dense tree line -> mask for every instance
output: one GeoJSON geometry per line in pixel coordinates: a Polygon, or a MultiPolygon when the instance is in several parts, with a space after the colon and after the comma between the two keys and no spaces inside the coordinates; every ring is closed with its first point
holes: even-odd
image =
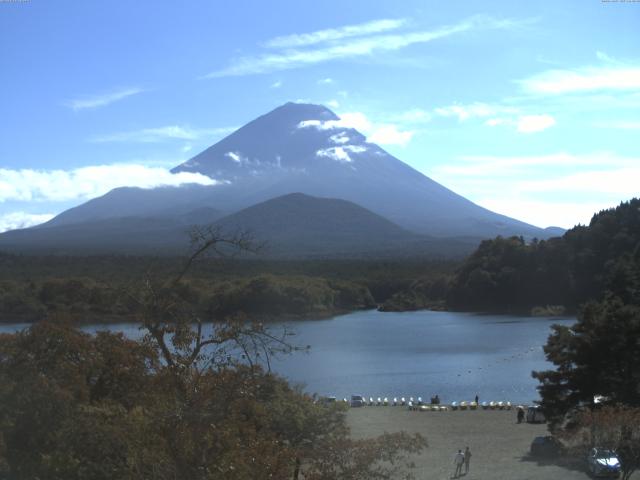
{"type": "MultiPolygon", "coordinates": [[[[180,286],[193,304],[213,318],[220,318],[233,313],[242,313],[261,316],[265,319],[286,316],[319,316],[366,308],[374,308],[376,304],[368,288],[359,283],[342,280],[330,280],[322,278],[305,276],[281,276],[265,274],[246,278],[208,282],[201,279],[191,279],[180,286]]],[[[133,312],[130,300],[122,293],[127,284],[110,284],[96,281],[90,278],[53,278],[34,281],[12,282],[8,281],[0,282],[0,319],[7,322],[34,321],[54,312],[67,314],[67,318],[83,323],[94,322],[126,321],[132,319],[133,312]]]]}
{"type": "MultiPolygon", "coordinates": [[[[640,466],[640,341],[640,201],[635,199],[612,210],[604,211],[594,216],[589,227],[577,227],[556,241],[558,249],[564,249],[567,260],[561,264],[566,273],[567,289],[563,291],[564,298],[572,300],[574,307],[587,300],[579,309],[577,321],[573,326],[555,325],[544,348],[547,359],[555,368],[532,373],[538,381],[542,407],[550,422],[551,429],[577,454],[582,456],[585,449],[596,446],[616,451],[621,460],[623,479],[628,479],[640,466]]],[[[523,247],[521,242],[515,249],[522,251],[523,247]]]]}
{"type": "Polygon", "coordinates": [[[450,306],[455,309],[524,312],[537,306],[562,305],[569,311],[576,312],[579,306],[589,300],[602,298],[605,292],[611,292],[628,302],[637,302],[640,282],[640,199],[633,199],[613,209],[602,211],[594,215],[589,226],[578,226],[568,231],[564,236],[543,241],[526,242],[522,237],[500,238],[484,241],[459,269],[451,285],[448,300],[450,306]]]}
{"type": "MultiPolygon", "coordinates": [[[[423,286],[433,281],[442,283],[456,265],[450,262],[364,261],[268,261],[246,259],[204,259],[193,266],[190,278],[180,287],[189,291],[193,302],[210,315],[223,315],[242,312],[266,317],[287,316],[315,317],[374,307],[406,289],[424,294],[423,286]]],[[[120,293],[145,274],[158,278],[168,278],[181,263],[178,257],[135,257],[113,256],[69,257],[45,256],[38,257],[0,254],[0,322],[35,321],[52,312],[64,313],[70,319],[77,322],[109,322],[130,320],[132,313],[130,302],[120,293]]]]}

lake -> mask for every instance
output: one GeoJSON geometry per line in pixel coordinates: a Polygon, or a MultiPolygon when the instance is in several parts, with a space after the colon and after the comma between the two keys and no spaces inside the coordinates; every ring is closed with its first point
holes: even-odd
{"type": "MultiPolygon", "coordinates": [[[[425,311],[396,313],[370,310],[341,315],[328,319],[275,323],[273,329],[285,327],[297,333],[291,340],[299,346],[312,345],[309,353],[298,352],[275,360],[272,365],[274,370],[296,383],[304,383],[306,391],[343,398],[355,394],[376,397],[422,396],[426,400],[437,393],[443,402],[472,400],[477,393],[482,401],[510,401],[514,403],[529,403],[539,398],[531,371],[551,368],[545,359],[542,348],[554,323],[569,325],[575,322],[574,318],[545,318],[425,311]]],[[[120,324],[108,326],[133,338],[140,337],[140,332],[136,324],[120,324]]],[[[22,324],[0,325],[0,331],[14,331],[26,325],[22,324]]],[[[82,328],[90,333],[107,327],[103,325],[91,325],[82,328]]]]}

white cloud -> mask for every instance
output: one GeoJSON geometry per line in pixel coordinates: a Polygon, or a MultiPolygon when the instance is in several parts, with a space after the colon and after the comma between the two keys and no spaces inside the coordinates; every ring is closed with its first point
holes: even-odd
{"type": "Polygon", "coordinates": [[[587,225],[594,213],[607,208],[615,207],[619,202],[615,201],[585,202],[555,201],[547,201],[523,198],[522,195],[505,195],[492,198],[477,198],[474,202],[495,212],[544,228],[551,226],[561,227],[569,229],[578,224],[587,225]]]}
{"type": "Polygon", "coordinates": [[[283,84],[283,82],[281,81],[277,81],[270,85],[270,88],[276,89],[281,87],[283,84]]]}
{"type": "Polygon", "coordinates": [[[640,130],[640,121],[612,121],[610,122],[600,122],[594,125],[595,127],[602,128],[608,128],[624,130],[640,130]]]}
{"type": "Polygon", "coordinates": [[[519,108],[506,105],[494,104],[490,104],[479,102],[475,102],[470,104],[455,104],[443,107],[434,108],[434,114],[444,117],[457,117],[458,121],[463,122],[471,119],[480,118],[488,118],[484,121],[484,125],[491,127],[502,125],[514,126],[519,133],[532,133],[541,131],[551,127],[556,123],[554,118],[547,114],[517,116],[520,112],[519,108]]]}
{"type": "Polygon", "coordinates": [[[83,200],[102,195],[115,188],[125,186],[145,188],[152,188],[160,186],[178,186],[183,184],[194,183],[205,185],[216,185],[217,181],[198,173],[182,172],[175,174],[164,168],[130,164],[114,164],[83,167],[71,170],[42,170],[22,169],[18,170],[0,169],[0,203],[7,201],[56,201],[83,200]]]}
{"type": "Polygon", "coordinates": [[[350,140],[349,136],[344,132],[340,132],[330,137],[330,141],[331,141],[336,144],[344,144],[349,142],[350,140]]]}
{"type": "Polygon", "coordinates": [[[498,105],[493,105],[480,102],[476,102],[469,104],[455,104],[443,107],[439,107],[434,109],[435,114],[445,117],[457,117],[460,122],[473,118],[492,117],[503,114],[510,114],[517,113],[518,109],[514,107],[498,105]]]}
{"type": "Polygon", "coordinates": [[[335,161],[349,163],[353,161],[349,153],[361,153],[366,151],[368,149],[366,147],[353,145],[344,145],[320,150],[316,151],[316,156],[329,158],[335,161]]]}
{"type": "Polygon", "coordinates": [[[115,142],[128,142],[155,143],[170,140],[189,140],[193,141],[209,137],[216,137],[228,134],[237,129],[236,127],[229,127],[205,129],[195,129],[187,126],[171,125],[169,126],[142,129],[96,136],[89,139],[92,142],[100,143],[115,142]]]}
{"type": "Polygon", "coordinates": [[[640,158],[622,156],[607,152],[579,155],[562,152],[539,156],[466,156],[435,168],[428,175],[457,192],[464,192],[465,197],[491,210],[543,227],[553,225],[569,228],[578,223],[588,223],[593,213],[604,208],[609,208],[638,195],[637,180],[640,176],[640,158]]]}
{"type": "Polygon", "coordinates": [[[263,45],[269,48],[294,48],[301,47],[339,40],[346,38],[355,37],[379,33],[386,31],[397,29],[405,24],[407,20],[401,19],[382,19],[354,25],[349,25],[333,29],[320,30],[308,33],[290,35],[277,37],[266,42],[263,45]]]}
{"type": "Polygon", "coordinates": [[[415,132],[409,131],[400,131],[397,126],[392,124],[380,123],[375,123],[369,120],[366,115],[360,112],[348,112],[340,115],[338,120],[323,121],[317,120],[311,120],[303,121],[298,124],[298,128],[315,128],[323,130],[336,129],[355,129],[367,137],[369,141],[383,145],[396,145],[405,146],[411,139],[415,132]]]}
{"type": "MultiPolygon", "coordinates": [[[[272,53],[235,59],[229,66],[203,76],[203,78],[249,75],[297,68],[329,61],[364,56],[370,56],[376,53],[395,51],[412,45],[430,42],[439,39],[477,29],[508,29],[516,27],[528,22],[517,21],[506,19],[497,19],[484,15],[476,15],[455,24],[443,26],[435,29],[426,31],[406,32],[395,34],[379,34],[367,37],[350,39],[339,37],[321,47],[309,49],[287,49],[278,53],[272,53]]],[[[284,46],[286,42],[280,39],[277,44],[284,46]]],[[[312,45],[319,42],[312,42],[303,45],[312,45]]],[[[313,35],[319,32],[313,32],[308,35],[313,35]]],[[[294,38],[290,36],[281,38],[294,38]]]]}
{"type": "Polygon", "coordinates": [[[75,111],[86,109],[91,109],[105,106],[126,98],[130,96],[138,94],[144,91],[143,89],[135,87],[130,88],[126,88],[107,93],[100,94],[89,96],[84,96],[64,102],[65,105],[71,108],[75,111]]]}
{"type": "Polygon", "coordinates": [[[223,155],[236,163],[242,165],[240,164],[248,163],[248,159],[247,158],[242,156],[239,152],[228,152],[223,155]]]}
{"type": "Polygon", "coordinates": [[[521,191],[542,192],[557,191],[556,192],[594,193],[620,195],[624,200],[638,195],[638,179],[640,179],[640,165],[622,168],[608,169],[601,169],[579,172],[547,179],[520,181],[521,191]]]}
{"type": "Polygon", "coordinates": [[[596,53],[596,57],[600,60],[604,62],[613,63],[618,63],[618,61],[611,57],[607,54],[606,53],[601,51],[597,51],[596,53]]]}
{"type": "Polygon", "coordinates": [[[582,93],[607,90],[618,91],[640,90],[640,67],[634,66],[609,65],[598,67],[585,67],[573,70],[550,70],[519,81],[526,92],[537,94],[552,94],[582,93]]]}
{"type": "Polygon", "coordinates": [[[431,121],[431,114],[428,112],[421,109],[416,108],[404,112],[391,117],[393,121],[397,121],[403,123],[425,123],[431,121]]]}
{"type": "Polygon", "coordinates": [[[396,145],[405,146],[412,138],[415,132],[411,131],[399,131],[395,125],[381,125],[367,138],[371,142],[386,145],[396,145]]]}
{"type": "Polygon", "coordinates": [[[517,130],[522,133],[533,133],[542,131],[551,127],[555,125],[556,123],[555,119],[549,115],[527,115],[519,117],[517,124],[517,130]]]}
{"type": "Polygon", "coordinates": [[[321,85],[331,84],[335,82],[334,81],[332,78],[326,78],[322,79],[319,79],[317,83],[321,85]]]}
{"type": "Polygon", "coordinates": [[[339,108],[340,105],[338,101],[334,99],[333,99],[326,102],[325,102],[329,107],[334,108],[334,109],[339,108]]]}
{"type": "Polygon", "coordinates": [[[504,124],[509,122],[507,119],[503,118],[491,118],[485,121],[485,125],[490,126],[496,126],[504,124]]]}
{"type": "Polygon", "coordinates": [[[306,120],[299,123],[297,128],[303,128],[314,127],[323,130],[342,128],[352,128],[360,131],[364,133],[372,129],[372,124],[364,114],[359,112],[346,112],[348,113],[341,114],[339,120],[320,121],[322,120],[306,120]]]}
{"type": "Polygon", "coordinates": [[[538,167],[546,172],[552,171],[550,167],[575,169],[577,167],[596,169],[610,168],[614,169],[632,167],[638,164],[640,159],[629,157],[623,157],[607,152],[603,152],[586,155],[577,155],[562,152],[545,155],[529,156],[501,156],[485,155],[463,156],[458,158],[459,163],[441,165],[436,172],[459,177],[487,177],[510,176],[521,173],[528,175],[538,167]]]}
{"type": "Polygon", "coordinates": [[[52,214],[33,214],[20,211],[0,215],[0,232],[3,232],[11,230],[26,228],[43,223],[51,219],[56,215],[52,214]]]}

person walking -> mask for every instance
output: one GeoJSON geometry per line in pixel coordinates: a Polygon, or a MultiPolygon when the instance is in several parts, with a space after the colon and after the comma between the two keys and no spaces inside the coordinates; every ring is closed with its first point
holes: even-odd
{"type": "Polygon", "coordinates": [[[469,470],[470,463],[471,457],[472,455],[469,447],[467,446],[464,453],[465,474],[465,475],[468,474],[469,470]]]}
{"type": "Polygon", "coordinates": [[[464,464],[465,460],[465,458],[464,454],[462,450],[458,450],[458,453],[454,456],[455,472],[453,478],[459,478],[462,473],[462,468],[464,464]]]}

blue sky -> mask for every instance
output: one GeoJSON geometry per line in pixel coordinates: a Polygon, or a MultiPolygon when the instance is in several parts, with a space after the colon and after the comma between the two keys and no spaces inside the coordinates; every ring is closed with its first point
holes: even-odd
{"type": "Polygon", "coordinates": [[[3,117],[0,132],[0,231],[36,223],[120,185],[152,186],[211,180],[187,174],[171,175],[168,171],[247,122],[290,100],[324,104],[394,155],[440,183],[487,208],[541,226],[587,223],[593,212],[640,194],[640,2],[591,0],[526,2],[468,1],[412,1],[232,2],[70,1],[0,1],[0,103],[3,117]]]}

